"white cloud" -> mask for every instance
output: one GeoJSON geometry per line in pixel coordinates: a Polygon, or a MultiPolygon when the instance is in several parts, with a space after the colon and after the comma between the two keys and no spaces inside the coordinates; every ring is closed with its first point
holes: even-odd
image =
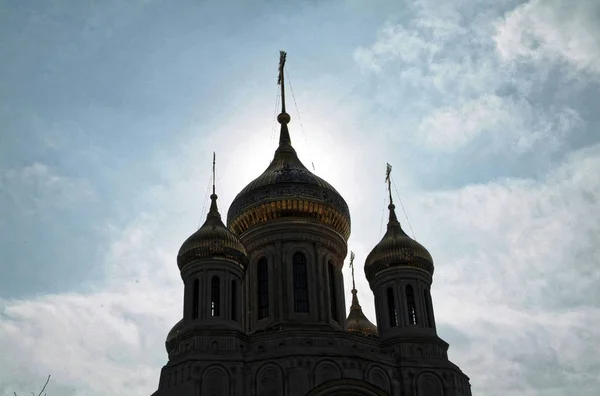
{"type": "Polygon", "coordinates": [[[582,125],[583,121],[575,110],[567,108],[551,113],[535,107],[529,101],[501,97],[487,94],[479,98],[462,103],[458,106],[451,106],[437,109],[426,116],[419,125],[418,138],[424,146],[431,149],[446,150],[451,151],[470,143],[482,135],[487,135],[486,144],[484,150],[497,151],[508,148],[517,152],[525,152],[537,148],[544,147],[548,150],[558,150],[568,133],[582,125]]]}
{"type": "Polygon", "coordinates": [[[416,195],[421,241],[431,249],[436,264],[434,299],[438,321],[464,333],[470,341],[467,345],[451,343],[451,357],[471,375],[474,391],[487,395],[522,394],[561,395],[572,391],[592,396],[600,384],[595,376],[598,360],[590,346],[600,344],[600,334],[594,331],[600,324],[600,295],[597,286],[600,282],[600,263],[597,250],[600,245],[600,227],[596,220],[600,215],[600,183],[595,170],[600,169],[600,145],[571,154],[566,162],[539,181],[528,179],[509,179],[478,185],[471,185],[452,191],[416,195]]]}
{"type": "MultiPolygon", "coordinates": [[[[541,68],[527,70],[512,61],[509,55],[525,51],[520,47],[515,49],[507,44],[499,44],[503,39],[497,32],[499,9],[478,10],[487,2],[448,2],[441,6],[424,0],[412,4],[411,17],[395,23],[388,22],[381,29],[374,43],[367,47],[358,48],[354,55],[359,66],[366,70],[374,71],[386,84],[380,88],[381,105],[394,109],[407,127],[402,132],[411,134],[426,149],[452,151],[485,138],[484,150],[499,152],[508,148],[516,155],[555,152],[569,135],[579,130],[583,122],[577,111],[569,106],[549,106],[531,98],[548,76],[548,70],[541,68]],[[502,56],[498,56],[497,47],[501,49],[502,56]]],[[[510,16],[524,13],[521,6],[507,15],[503,34],[513,34],[515,29],[528,29],[526,21],[516,21],[510,16]]],[[[600,49],[593,49],[590,43],[585,52],[590,66],[600,59],[600,49]]]]}
{"type": "Polygon", "coordinates": [[[94,187],[88,180],[80,178],[72,178],[57,174],[52,168],[43,163],[35,162],[33,164],[17,169],[0,170],[0,191],[7,195],[11,201],[27,213],[36,213],[49,207],[64,209],[74,204],[88,203],[96,199],[96,192],[94,187]]]}
{"type": "Polygon", "coordinates": [[[581,0],[577,1],[553,0],[547,1],[531,0],[509,12],[498,24],[495,39],[499,54],[505,59],[510,61],[521,58],[527,59],[539,64],[560,62],[568,64],[576,71],[600,75],[600,3],[594,0],[581,0]]]}
{"type": "MultiPolygon", "coordinates": [[[[600,243],[600,228],[595,221],[600,215],[600,183],[595,175],[600,167],[600,145],[567,155],[564,163],[538,179],[516,177],[473,184],[453,190],[438,192],[416,191],[405,185],[402,193],[418,238],[432,252],[436,265],[434,303],[442,337],[450,341],[450,357],[471,377],[474,394],[497,395],[563,395],[570,392],[595,396],[600,385],[596,376],[598,360],[589,345],[600,344],[599,333],[592,331],[600,326],[598,247],[600,243]]],[[[591,26],[597,6],[587,2],[567,3],[573,10],[534,13],[536,7],[553,7],[557,2],[532,2],[517,8],[505,2],[446,2],[415,1],[400,22],[386,23],[372,45],[355,50],[355,60],[364,70],[373,71],[382,83],[378,88],[381,105],[397,111],[401,134],[413,134],[405,140],[429,151],[448,155],[470,145],[477,154],[528,157],[545,155],[554,162],[587,122],[577,108],[546,97],[540,101],[540,93],[552,84],[548,97],[560,89],[562,74],[549,81],[549,62],[567,62],[577,70],[593,73],[600,51],[596,49],[597,23],[591,26]],[[563,33],[561,38],[550,35],[536,54],[527,43],[501,45],[501,28],[543,35],[542,23],[556,25],[554,34],[563,33]],[[526,57],[542,61],[524,64],[513,60],[526,57]],[[507,12],[504,26],[498,23],[504,7],[507,12]],[[449,9],[457,10],[462,17],[453,17],[449,9]],[[437,28],[442,19],[444,30],[437,28]]],[[[371,297],[361,300],[370,318],[374,318],[371,297]]],[[[493,166],[503,168],[500,160],[493,166]]]]}
{"type": "Polygon", "coordinates": [[[0,382],[5,386],[0,391],[1,395],[28,394],[51,373],[52,379],[48,387],[48,394],[91,395],[149,394],[157,384],[161,364],[167,360],[163,345],[167,331],[179,318],[182,301],[182,289],[172,252],[172,243],[177,234],[172,232],[173,224],[166,224],[162,230],[169,233],[163,236],[160,229],[162,218],[141,215],[137,221],[117,236],[105,259],[110,277],[107,285],[96,284],[90,293],[68,293],[42,296],[26,300],[0,300],[0,347],[8,359],[0,359],[0,382]]]}

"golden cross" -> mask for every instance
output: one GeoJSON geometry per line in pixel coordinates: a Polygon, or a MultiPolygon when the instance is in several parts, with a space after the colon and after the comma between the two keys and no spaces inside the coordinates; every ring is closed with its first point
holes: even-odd
{"type": "Polygon", "coordinates": [[[351,269],[352,279],[353,286],[353,290],[356,289],[355,286],[354,266],[354,261],[355,255],[351,250],[350,259],[350,263],[349,265],[351,269]]]}
{"type": "Polygon", "coordinates": [[[392,199],[391,188],[391,173],[392,167],[388,162],[386,165],[386,178],[385,180],[388,185],[389,199],[391,204],[393,203],[392,199]]]}
{"type": "Polygon", "coordinates": [[[278,79],[278,83],[281,87],[282,112],[283,113],[285,113],[285,101],[284,80],[284,68],[286,60],[286,55],[287,55],[285,51],[280,51],[279,72],[278,79]]]}
{"type": "Polygon", "coordinates": [[[215,193],[215,170],[216,154],[217,153],[213,152],[213,163],[212,174],[213,178],[212,182],[213,196],[215,193]]]}

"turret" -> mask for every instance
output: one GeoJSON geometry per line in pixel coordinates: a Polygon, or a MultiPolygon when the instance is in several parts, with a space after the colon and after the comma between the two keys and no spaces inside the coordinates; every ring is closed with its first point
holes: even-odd
{"type": "Polygon", "coordinates": [[[391,194],[390,179],[391,167],[388,163],[387,177],[389,196],[389,219],[386,232],[381,241],[375,246],[366,259],[364,270],[375,298],[377,321],[380,337],[385,340],[396,336],[436,336],[435,323],[430,293],[434,268],[432,257],[427,249],[406,234],[402,228],[397,218],[391,194]]]}
{"type": "Polygon", "coordinates": [[[213,154],[213,192],[210,197],[211,204],[205,223],[183,243],[176,258],[184,285],[183,319],[171,329],[166,341],[168,353],[175,348],[178,340],[191,333],[192,329],[209,328],[243,330],[243,311],[241,286],[248,260],[243,244],[223,223],[217,207],[217,196],[215,192],[214,173],[215,158],[213,154]]]}

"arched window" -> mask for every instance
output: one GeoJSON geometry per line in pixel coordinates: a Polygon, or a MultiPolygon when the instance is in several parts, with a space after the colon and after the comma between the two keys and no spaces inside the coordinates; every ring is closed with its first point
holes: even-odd
{"type": "Polygon", "coordinates": [[[417,324],[417,315],[414,295],[413,288],[411,285],[407,285],[405,290],[406,292],[406,298],[408,309],[408,315],[409,323],[415,325],[417,324]]]}
{"type": "Polygon", "coordinates": [[[197,319],[199,315],[199,279],[195,279],[193,283],[193,288],[192,299],[193,297],[192,306],[192,315],[193,319],[197,319]]]}
{"type": "Polygon", "coordinates": [[[438,377],[428,373],[429,374],[423,374],[418,377],[417,383],[418,395],[421,396],[439,396],[443,395],[443,388],[438,377]]]}
{"type": "Polygon", "coordinates": [[[330,303],[331,315],[334,320],[338,321],[337,299],[335,283],[335,273],[333,264],[330,260],[328,263],[328,271],[330,299],[330,303]]]}
{"type": "Polygon", "coordinates": [[[269,314],[269,296],[268,273],[268,264],[267,259],[263,257],[258,261],[257,268],[257,280],[258,302],[258,319],[266,318],[269,314]]]}
{"type": "Polygon", "coordinates": [[[298,252],[293,255],[292,261],[293,267],[294,302],[294,312],[305,313],[309,312],[308,296],[307,265],[306,258],[304,254],[298,252]]]}
{"type": "Polygon", "coordinates": [[[388,287],[387,292],[388,312],[390,327],[398,327],[398,317],[397,310],[395,306],[394,292],[393,291],[392,287],[388,287]]]}
{"type": "Polygon", "coordinates": [[[231,280],[231,319],[235,321],[237,321],[237,285],[235,280],[231,280]]]}
{"type": "Polygon", "coordinates": [[[427,323],[428,327],[433,327],[433,313],[432,309],[430,293],[429,290],[425,289],[424,292],[424,297],[427,319],[427,323]]]}
{"type": "Polygon", "coordinates": [[[211,280],[211,316],[215,317],[220,316],[220,280],[218,276],[213,276],[211,280]]]}

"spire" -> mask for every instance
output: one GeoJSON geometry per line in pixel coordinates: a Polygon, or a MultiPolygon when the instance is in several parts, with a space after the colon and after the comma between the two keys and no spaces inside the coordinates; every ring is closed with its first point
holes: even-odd
{"type": "Polygon", "coordinates": [[[216,158],[216,154],[217,153],[213,152],[213,158],[212,177],[212,194],[215,195],[216,195],[215,190],[215,172],[216,158]]]}
{"type": "Polygon", "coordinates": [[[218,212],[217,203],[216,203],[218,196],[216,195],[215,182],[215,172],[216,154],[217,153],[213,152],[213,156],[212,179],[212,193],[210,197],[211,201],[211,205],[207,216],[207,220],[210,218],[218,217],[220,220],[220,213],[218,212]]]}
{"type": "Polygon", "coordinates": [[[350,260],[350,264],[352,279],[353,290],[355,290],[356,289],[355,284],[354,265],[354,261],[355,255],[352,250],[351,253],[350,260]]]}
{"type": "Polygon", "coordinates": [[[364,314],[358,300],[354,274],[354,260],[355,256],[353,252],[350,253],[350,265],[352,277],[352,304],[346,322],[346,331],[358,333],[368,336],[372,336],[377,334],[377,327],[372,323],[368,319],[364,314]]]}
{"type": "Polygon", "coordinates": [[[290,115],[286,113],[285,102],[285,95],[284,72],[284,68],[286,60],[286,55],[287,55],[285,51],[280,51],[279,69],[278,84],[281,88],[281,99],[282,109],[280,114],[278,115],[277,120],[281,125],[279,145],[279,149],[285,148],[292,149],[291,145],[291,141],[287,125],[291,119],[290,115]]]}
{"type": "Polygon", "coordinates": [[[361,310],[361,307],[358,301],[357,292],[355,285],[354,265],[354,261],[355,255],[351,250],[350,260],[350,264],[349,265],[351,269],[352,281],[352,289],[351,291],[352,295],[352,299],[351,310],[361,310]]]}
{"type": "Polygon", "coordinates": [[[388,208],[390,212],[389,215],[389,221],[387,227],[388,231],[393,228],[396,228],[402,231],[400,224],[395,213],[395,206],[393,202],[391,190],[391,174],[392,166],[388,163],[386,163],[386,175],[385,182],[387,183],[388,189],[389,199],[389,203],[388,208]]]}

